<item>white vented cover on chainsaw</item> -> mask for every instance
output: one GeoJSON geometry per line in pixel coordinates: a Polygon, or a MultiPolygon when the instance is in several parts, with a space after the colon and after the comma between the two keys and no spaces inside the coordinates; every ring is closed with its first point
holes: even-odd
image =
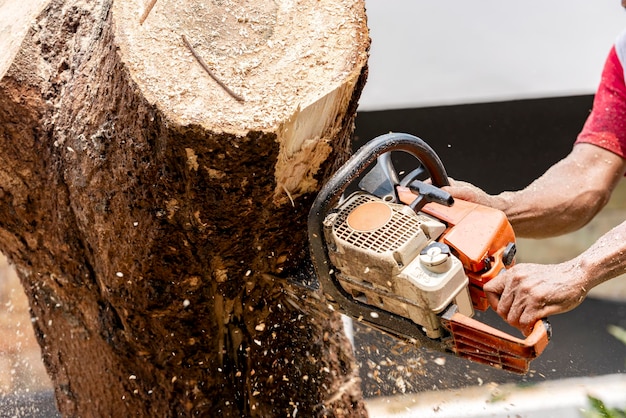
{"type": "Polygon", "coordinates": [[[458,259],[452,255],[448,256],[445,263],[434,268],[424,257],[420,262],[420,251],[440,237],[447,227],[435,218],[422,214],[417,214],[406,205],[389,203],[367,193],[357,192],[348,197],[334,212],[328,215],[324,222],[324,231],[330,259],[335,269],[335,273],[343,288],[355,298],[363,302],[408,318],[423,326],[430,338],[440,337],[438,313],[454,301],[467,316],[473,315],[469,293],[467,288],[468,280],[458,259]],[[358,213],[358,224],[349,222],[351,215],[358,213]],[[370,209],[372,219],[367,218],[370,209]]]}
{"type": "Polygon", "coordinates": [[[408,216],[399,210],[395,210],[388,204],[391,210],[391,216],[388,222],[372,233],[364,233],[355,230],[348,224],[347,219],[348,215],[356,208],[362,204],[378,200],[369,195],[363,194],[357,194],[354,199],[350,199],[348,204],[342,208],[341,214],[335,225],[334,233],[338,239],[343,241],[347,244],[353,245],[360,248],[366,248],[371,251],[381,254],[390,251],[395,251],[402,248],[409,242],[417,237],[423,236],[423,232],[419,225],[426,219],[421,219],[415,215],[408,216]]]}

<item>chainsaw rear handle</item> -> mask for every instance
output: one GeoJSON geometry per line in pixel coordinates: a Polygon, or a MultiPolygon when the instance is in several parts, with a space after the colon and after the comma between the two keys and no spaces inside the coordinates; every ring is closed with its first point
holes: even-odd
{"type": "Polygon", "coordinates": [[[441,351],[445,351],[442,341],[429,339],[423,332],[421,326],[408,319],[373,306],[359,302],[345,291],[333,274],[327,248],[323,238],[323,221],[330,210],[334,208],[349,185],[382,155],[391,151],[403,151],[412,155],[422,163],[429,173],[434,186],[441,187],[449,185],[447,174],[440,159],[430,146],[418,137],[403,133],[390,133],[378,137],[370,141],[360,148],[329,180],[322,188],[313,203],[308,218],[308,232],[311,258],[320,284],[329,301],[333,307],[354,318],[361,318],[373,326],[402,339],[415,339],[420,345],[441,351]]]}
{"type": "Polygon", "coordinates": [[[528,371],[530,362],[541,354],[547,346],[551,337],[551,327],[548,321],[543,319],[536,322],[531,333],[523,340],[506,333],[467,316],[458,313],[456,307],[452,306],[441,315],[441,323],[450,332],[452,349],[457,355],[479,363],[495,366],[515,373],[524,374],[528,371]]]}

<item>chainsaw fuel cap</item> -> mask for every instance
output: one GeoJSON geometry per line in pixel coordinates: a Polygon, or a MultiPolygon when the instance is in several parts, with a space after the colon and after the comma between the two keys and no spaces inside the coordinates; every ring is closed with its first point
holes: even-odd
{"type": "Polygon", "coordinates": [[[434,273],[443,273],[449,270],[451,266],[450,252],[450,248],[445,244],[437,242],[433,242],[420,251],[420,263],[428,270],[434,273]]]}
{"type": "Polygon", "coordinates": [[[390,206],[383,202],[377,201],[370,201],[357,206],[348,216],[346,220],[349,227],[355,231],[360,232],[372,232],[386,225],[392,217],[392,210],[390,206]]]}

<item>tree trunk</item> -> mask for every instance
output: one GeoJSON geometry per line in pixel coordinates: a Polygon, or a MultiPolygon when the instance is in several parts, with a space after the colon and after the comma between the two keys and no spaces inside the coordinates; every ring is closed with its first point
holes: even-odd
{"type": "Polygon", "coordinates": [[[37,17],[25,33],[8,26],[13,36],[2,36],[0,63],[0,248],[15,265],[29,299],[34,326],[61,413],[66,416],[265,416],[366,416],[353,356],[339,317],[329,311],[320,292],[293,283],[293,277],[308,279],[306,217],[318,187],[348,153],[358,97],[365,81],[369,42],[363,1],[305,0],[293,2],[265,0],[235,1],[158,0],[152,9],[142,0],[34,0],[22,3],[19,13],[37,17]]]}

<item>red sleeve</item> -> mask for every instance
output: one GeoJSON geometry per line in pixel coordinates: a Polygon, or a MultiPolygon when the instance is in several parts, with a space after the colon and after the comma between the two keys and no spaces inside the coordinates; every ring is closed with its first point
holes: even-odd
{"type": "Polygon", "coordinates": [[[593,108],[583,127],[575,143],[590,143],[606,149],[626,159],[626,86],[624,80],[624,71],[616,52],[613,46],[605,63],[600,84],[594,98],[593,108]]]}

